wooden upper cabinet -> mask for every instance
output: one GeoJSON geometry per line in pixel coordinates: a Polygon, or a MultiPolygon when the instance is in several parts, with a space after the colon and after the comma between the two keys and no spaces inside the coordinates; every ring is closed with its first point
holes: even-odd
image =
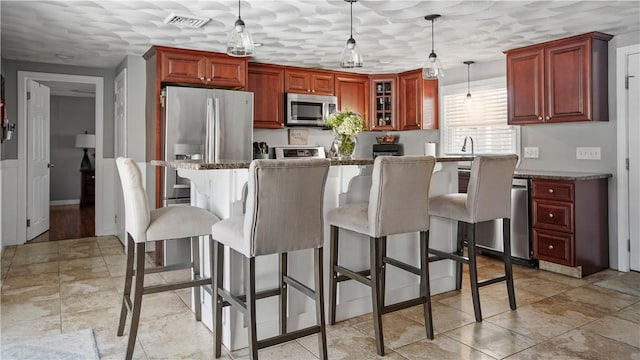
{"type": "Polygon", "coordinates": [[[209,52],[193,50],[154,46],[145,55],[145,59],[149,60],[156,56],[157,66],[157,80],[162,83],[190,84],[199,86],[241,89],[246,86],[247,72],[247,59],[232,57],[222,53],[209,52]]]}
{"type": "Polygon", "coordinates": [[[422,70],[418,69],[398,74],[399,86],[399,121],[398,130],[438,129],[438,80],[424,80],[422,77],[422,70]]]}
{"type": "Polygon", "coordinates": [[[301,68],[287,68],[285,71],[285,91],[293,93],[311,93],[321,95],[334,95],[334,73],[327,71],[306,70],[301,68]]]}
{"type": "Polygon", "coordinates": [[[338,99],[338,110],[345,110],[347,109],[360,114],[365,122],[365,128],[369,113],[369,79],[367,75],[348,74],[342,73],[336,73],[335,78],[335,93],[338,99]]]}
{"type": "Polygon", "coordinates": [[[264,64],[249,63],[247,91],[254,92],[254,128],[279,129],[284,127],[284,68],[280,66],[264,64]]]}
{"type": "Polygon", "coordinates": [[[397,111],[398,106],[397,74],[370,75],[371,107],[371,115],[369,121],[369,130],[374,131],[391,131],[397,129],[397,111]]]}
{"type": "Polygon", "coordinates": [[[602,33],[594,32],[586,34],[507,51],[508,123],[516,125],[526,124],[583,121],[608,121],[608,75],[607,42],[613,37],[602,33]]]}

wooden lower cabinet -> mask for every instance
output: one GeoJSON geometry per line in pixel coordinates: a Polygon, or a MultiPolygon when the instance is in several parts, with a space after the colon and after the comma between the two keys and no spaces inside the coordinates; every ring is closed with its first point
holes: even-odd
{"type": "Polygon", "coordinates": [[[586,276],[609,267],[608,204],[608,178],[599,179],[570,181],[550,180],[533,180],[531,193],[532,203],[532,231],[534,258],[539,260],[574,268],[572,273],[576,273],[580,276],[586,276]]]}

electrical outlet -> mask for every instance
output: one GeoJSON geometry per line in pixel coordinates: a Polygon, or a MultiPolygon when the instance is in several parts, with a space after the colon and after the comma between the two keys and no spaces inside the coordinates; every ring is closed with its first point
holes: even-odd
{"type": "Polygon", "coordinates": [[[539,148],[537,147],[525,147],[524,150],[524,157],[527,158],[539,158],[539,148]]]}
{"type": "Polygon", "coordinates": [[[601,148],[599,147],[576,147],[576,159],[589,160],[601,160],[601,148]]]}

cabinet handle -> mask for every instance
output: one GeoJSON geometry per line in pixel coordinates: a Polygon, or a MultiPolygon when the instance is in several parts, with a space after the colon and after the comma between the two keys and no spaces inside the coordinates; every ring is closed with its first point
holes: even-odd
{"type": "Polygon", "coordinates": [[[549,193],[553,194],[554,193],[554,189],[553,188],[549,188],[548,191],[549,193]]]}
{"type": "Polygon", "coordinates": [[[205,77],[200,77],[200,80],[204,82],[205,82],[205,77]]]}
{"type": "Polygon", "coordinates": [[[315,93],[315,89],[312,89],[311,92],[314,93],[315,93]]]}
{"type": "Polygon", "coordinates": [[[542,116],[538,116],[538,120],[543,120],[543,117],[542,116]]]}
{"type": "Polygon", "coordinates": [[[548,249],[551,250],[555,249],[554,248],[554,246],[550,244],[549,246],[548,244],[548,249]]]}
{"type": "Polygon", "coordinates": [[[549,213],[549,218],[553,218],[554,217],[553,213],[549,213]]]}
{"type": "Polygon", "coordinates": [[[211,78],[207,78],[206,81],[209,82],[212,80],[211,78]]]}
{"type": "Polygon", "coordinates": [[[550,116],[546,116],[545,118],[546,120],[550,120],[550,116]]]}

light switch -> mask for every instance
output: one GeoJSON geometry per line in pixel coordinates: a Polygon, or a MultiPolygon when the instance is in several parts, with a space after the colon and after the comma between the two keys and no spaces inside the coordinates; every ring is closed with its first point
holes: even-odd
{"type": "Polygon", "coordinates": [[[599,147],[576,147],[576,159],[589,160],[601,160],[601,148],[599,147]]]}

